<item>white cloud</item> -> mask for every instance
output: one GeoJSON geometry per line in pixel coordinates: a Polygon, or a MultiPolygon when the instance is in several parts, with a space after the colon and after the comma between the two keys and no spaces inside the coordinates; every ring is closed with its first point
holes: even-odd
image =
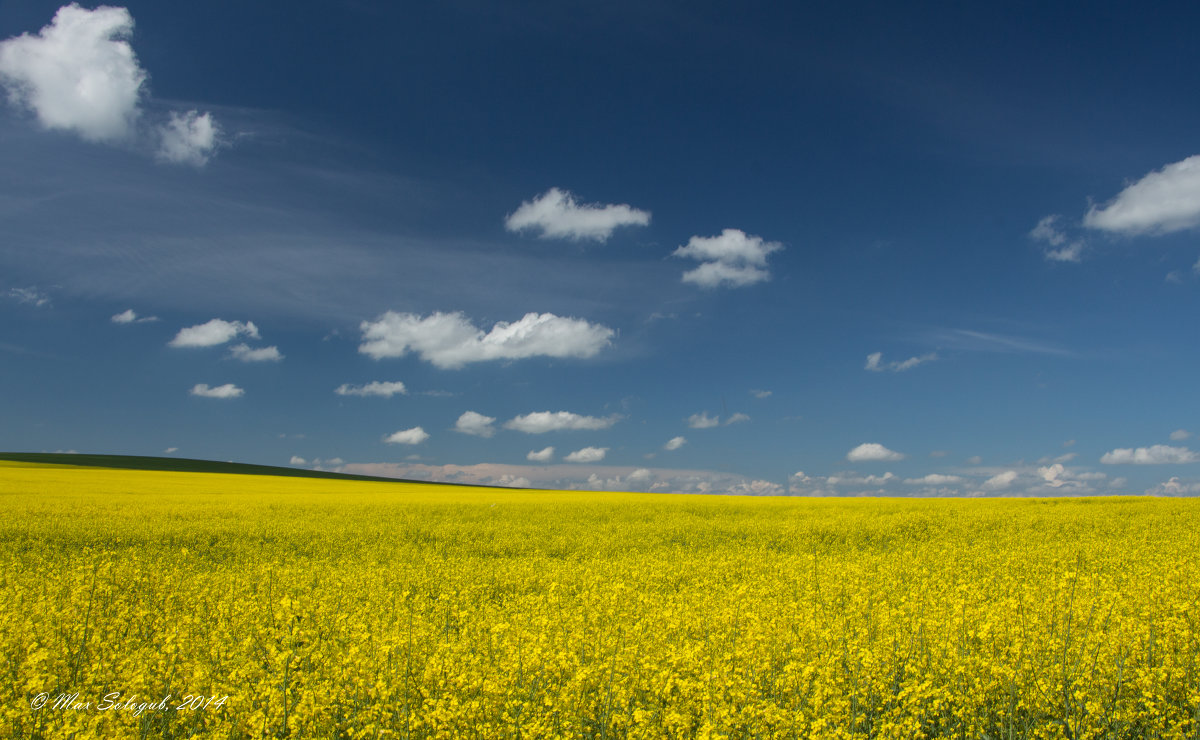
{"type": "Polygon", "coordinates": [[[23,304],[32,305],[38,307],[42,307],[50,305],[51,299],[44,293],[35,287],[28,288],[15,288],[11,289],[7,292],[7,296],[23,304]]]}
{"type": "Polygon", "coordinates": [[[609,448],[587,447],[570,453],[563,459],[567,462],[576,463],[593,463],[598,462],[604,459],[609,448]]]}
{"type": "Polygon", "coordinates": [[[208,112],[201,114],[194,109],[185,113],[171,112],[167,123],[158,128],[160,143],[157,156],[160,161],[176,164],[188,164],[199,167],[207,163],[218,145],[219,128],[208,112]]]}
{"type": "MultiPolygon", "coordinates": [[[[59,9],[50,23],[34,35],[27,33],[0,43],[0,83],[6,88],[10,102],[33,112],[43,129],[73,132],[88,141],[114,144],[133,141],[139,134],[137,126],[147,74],[140,66],[128,40],[133,32],[134,20],[126,8],[103,6],[90,10],[73,3],[59,9]]],[[[159,161],[202,165],[217,147],[219,130],[209,113],[171,112],[166,123],[145,130],[155,136],[159,161]]]]}
{"type": "Polygon", "coordinates": [[[1193,482],[1183,481],[1179,478],[1173,476],[1168,480],[1150,489],[1146,489],[1146,494],[1151,495],[1171,496],[1194,495],[1200,494],[1200,482],[1193,482]]]}
{"type": "Polygon", "coordinates": [[[223,344],[241,335],[256,339],[260,338],[258,330],[253,322],[226,321],[219,319],[213,319],[205,323],[181,329],[167,345],[174,347],[208,347],[223,344]]]}
{"type": "Polygon", "coordinates": [[[523,202],[517,210],[506,218],[505,225],[507,230],[515,232],[533,228],[540,229],[542,238],[591,239],[602,242],[607,240],[616,227],[631,225],[648,225],[651,213],[623,205],[577,204],[571,193],[555,187],[530,201],[523,202]]]}
{"type": "Polygon", "coordinates": [[[982,485],[983,489],[991,491],[1005,490],[1011,487],[1019,475],[1017,471],[1009,470],[995,475],[986,480],[982,485]]]}
{"type": "Polygon", "coordinates": [[[384,438],[385,443],[413,445],[419,444],[429,439],[430,435],[424,431],[422,427],[418,426],[405,430],[398,431],[384,438]]]}
{"type": "Polygon", "coordinates": [[[173,453],[178,451],[179,448],[175,447],[169,447],[164,450],[164,454],[173,454],[173,453]]]}
{"type": "Polygon", "coordinates": [[[856,447],[846,454],[846,460],[853,462],[896,461],[904,459],[906,455],[889,449],[878,443],[864,443],[856,447]]]}
{"type": "Polygon", "coordinates": [[[683,436],[676,436],[668,441],[664,446],[663,449],[669,451],[678,450],[688,442],[683,436]]]}
{"type": "Polygon", "coordinates": [[[970,465],[978,465],[982,463],[982,457],[977,455],[973,455],[975,456],[968,457],[965,462],[970,465]]]}
{"type": "Polygon", "coordinates": [[[548,462],[553,459],[555,451],[555,447],[549,446],[539,451],[530,451],[526,456],[527,460],[535,462],[548,462]]]}
{"type": "Polygon", "coordinates": [[[1072,262],[1077,263],[1082,261],[1082,252],[1085,245],[1082,241],[1075,241],[1059,249],[1045,251],[1045,260],[1056,262],[1072,262]]]}
{"type": "Polygon", "coordinates": [[[1081,239],[1068,243],[1068,236],[1056,225],[1061,216],[1056,214],[1047,216],[1040,220],[1036,227],[1028,235],[1035,241],[1041,242],[1057,249],[1048,249],[1045,253],[1045,258],[1050,261],[1069,262],[1079,262],[1085,244],[1081,239]]]}
{"type": "Polygon", "coordinates": [[[944,486],[961,483],[964,479],[956,475],[929,474],[921,478],[903,480],[905,484],[914,485],[944,486]]]}
{"type": "Polygon", "coordinates": [[[0,79],[7,89],[10,101],[32,111],[44,128],[71,131],[90,141],[116,142],[130,137],[139,114],[139,101],[146,74],[140,67],[127,39],[133,31],[133,19],[125,8],[103,6],[90,11],[73,3],[59,9],[52,21],[36,35],[24,34],[0,43],[0,79]]]}
{"type": "Polygon", "coordinates": [[[289,464],[295,466],[302,466],[307,464],[305,458],[293,455],[290,459],[289,464]]]}
{"type": "Polygon", "coordinates": [[[366,397],[375,396],[389,398],[398,394],[402,395],[407,393],[404,383],[397,381],[384,382],[380,381],[374,381],[361,385],[342,384],[334,391],[337,395],[366,397]]]}
{"type": "Polygon", "coordinates": [[[611,329],[579,319],[560,317],[550,313],[528,313],[516,323],[499,322],[486,334],[474,325],[461,313],[434,313],[427,317],[389,311],[373,322],[362,321],[363,342],[358,351],[373,358],[400,357],[413,350],[423,359],[441,368],[456,369],[472,362],[521,359],[535,356],[584,358],[593,356],[609,345],[615,332],[611,329]]]}
{"type": "Polygon", "coordinates": [[[758,399],[765,399],[769,397],[773,394],[773,391],[767,390],[751,390],[750,393],[758,399]]]}
{"type": "Polygon", "coordinates": [[[747,422],[751,420],[750,416],[746,414],[738,412],[733,414],[725,420],[724,425],[730,425],[738,423],[747,422]]]}
{"type": "Polygon", "coordinates": [[[1092,206],[1084,218],[1084,227],[1130,235],[1147,233],[1164,234],[1189,229],[1200,224],[1200,155],[1195,155],[1150,173],[1127,187],[1110,202],[1102,207],[1092,206]]]}
{"type": "Polygon", "coordinates": [[[882,476],[876,475],[870,475],[864,476],[854,473],[843,473],[829,476],[825,479],[826,485],[839,486],[844,486],[848,485],[853,486],[880,486],[885,485],[897,479],[897,476],[890,472],[885,472],[882,476]]]}
{"type": "Polygon", "coordinates": [[[513,488],[528,488],[533,485],[529,478],[523,476],[503,475],[495,481],[495,485],[513,488]]]}
{"type": "Polygon", "coordinates": [[[235,359],[245,362],[260,362],[281,361],[284,357],[279,351],[276,346],[272,346],[260,348],[252,348],[243,343],[234,346],[230,348],[230,355],[235,359]]]}
{"type": "Polygon", "coordinates": [[[912,357],[906,360],[882,363],[882,352],[876,352],[868,355],[864,369],[876,372],[881,372],[885,371],[900,372],[908,370],[925,363],[933,361],[938,359],[936,352],[930,353],[917,357],[912,357]]]}
{"type": "Polygon", "coordinates": [[[1066,242],[1067,238],[1065,234],[1055,225],[1061,215],[1049,215],[1041,219],[1033,230],[1028,235],[1036,241],[1044,242],[1052,246],[1060,246],[1066,242]]]}
{"type": "Polygon", "coordinates": [[[1058,462],[1050,466],[1038,468],[1038,475],[1041,476],[1047,485],[1053,488],[1058,488],[1065,485],[1069,482],[1065,477],[1065,469],[1063,465],[1058,462]]]}
{"type": "Polygon", "coordinates": [[[699,429],[713,428],[720,425],[720,416],[709,417],[706,412],[700,412],[689,417],[687,421],[690,428],[699,429]]]}
{"type": "Polygon", "coordinates": [[[1101,457],[1100,462],[1104,464],[1176,464],[1191,463],[1200,461],[1200,455],[1184,447],[1175,447],[1164,445],[1154,445],[1149,447],[1135,448],[1118,448],[1106,453],[1101,457]]]}
{"type": "Polygon", "coordinates": [[[494,424],[496,418],[483,415],[473,411],[465,411],[458,419],[455,426],[455,431],[465,434],[487,438],[493,436],[495,432],[494,424]]]}
{"type": "Polygon", "coordinates": [[[111,322],[119,324],[140,323],[155,322],[159,320],[157,316],[141,317],[132,309],[127,309],[126,311],[116,314],[111,317],[111,322]]]}
{"type": "Polygon", "coordinates": [[[757,481],[733,474],[702,470],[642,468],[583,464],[529,465],[478,464],[469,466],[408,463],[355,463],[342,466],[340,472],[466,484],[502,485],[504,481],[522,477],[531,481],[532,486],[545,489],[635,491],[707,494],[740,494],[744,495],[783,494],[780,485],[765,481],[757,481]]]}
{"type": "Polygon", "coordinates": [[[619,420],[620,416],[599,417],[585,416],[564,411],[554,412],[545,411],[532,413],[515,417],[504,424],[505,428],[531,434],[539,434],[553,431],[568,430],[601,430],[609,428],[619,420]]]}
{"type": "Polygon", "coordinates": [[[190,394],[200,397],[222,399],[227,399],[241,397],[245,390],[231,383],[227,383],[220,386],[214,387],[210,387],[206,384],[197,384],[191,389],[190,394]]]}
{"type": "Polygon", "coordinates": [[[1170,434],[1169,438],[1173,441],[1182,441],[1188,439],[1192,436],[1190,432],[1185,429],[1177,429],[1170,434]]]}
{"type": "Polygon", "coordinates": [[[677,257],[694,259],[703,262],[700,266],[684,273],[682,280],[706,288],[715,288],[724,285],[740,287],[769,280],[770,275],[766,268],[768,255],[784,248],[778,242],[765,242],[761,237],[748,235],[737,229],[724,229],[719,236],[708,237],[692,236],[686,246],[678,247],[672,254],[677,257]]]}

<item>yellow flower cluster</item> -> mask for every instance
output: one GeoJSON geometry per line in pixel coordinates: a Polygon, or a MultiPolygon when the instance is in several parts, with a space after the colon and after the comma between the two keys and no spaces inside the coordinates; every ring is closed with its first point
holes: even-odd
{"type": "Polygon", "coordinates": [[[1179,499],[903,500],[778,499],[522,491],[251,476],[124,471],[0,463],[0,736],[31,738],[1195,738],[1200,727],[1200,501],[1179,499]]]}

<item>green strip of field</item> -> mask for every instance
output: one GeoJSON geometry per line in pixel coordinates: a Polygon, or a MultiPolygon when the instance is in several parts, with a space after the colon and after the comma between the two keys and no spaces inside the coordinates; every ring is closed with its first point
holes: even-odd
{"type": "Polygon", "coordinates": [[[0,460],[50,465],[65,465],[119,469],[259,475],[387,482],[422,482],[383,477],[347,474],[263,465],[166,457],[63,453],[0,453],[0,460]]]}

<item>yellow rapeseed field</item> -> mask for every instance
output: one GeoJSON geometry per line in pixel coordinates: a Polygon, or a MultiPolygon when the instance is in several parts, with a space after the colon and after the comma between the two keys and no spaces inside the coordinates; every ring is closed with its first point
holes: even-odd
{"type": "Polygon", "coordinates": [[[716,738],[1194,738],[1200,734],[1200,501],[1136,498],[1039,500],[872,500],[780,499],[519,491],[235,475],[145,472],[0,463],[0,736],[26,738],[716,738]]]}

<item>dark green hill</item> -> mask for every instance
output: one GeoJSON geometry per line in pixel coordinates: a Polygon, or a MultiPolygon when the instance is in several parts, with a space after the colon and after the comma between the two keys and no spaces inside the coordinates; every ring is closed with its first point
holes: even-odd
{"type": "Polygon", "coordinates": [[[0,460],[33,463],[140,470],[261,475],[385,482],[429,483],[393,478],[358,475],[241,463],[212,461],[167,457],[58,453],[0,453],[0,460]]]}

